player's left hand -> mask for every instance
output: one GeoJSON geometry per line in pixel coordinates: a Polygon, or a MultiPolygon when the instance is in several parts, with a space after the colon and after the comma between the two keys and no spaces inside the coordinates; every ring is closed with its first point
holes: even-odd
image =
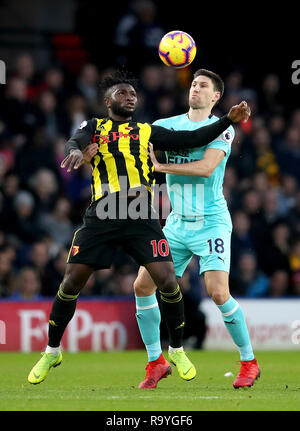
{"type": "Polygon", "coordinates": [[[248,120],[251,114],[251,110],[246,101],[242,101],[239,105],[236,105],[232,107],[227,115],[233,122],[239,122],[243,120],[245,124],[248,120]]]}
{"type": "Polygon", "coordinates": [[[154,167],[154,171],[156,172],[160,172],[160,164],[157,160],[153,149],[153,144],[149,142],[149,149],[148,153],[151,159],[152,163],[154,167]]]}

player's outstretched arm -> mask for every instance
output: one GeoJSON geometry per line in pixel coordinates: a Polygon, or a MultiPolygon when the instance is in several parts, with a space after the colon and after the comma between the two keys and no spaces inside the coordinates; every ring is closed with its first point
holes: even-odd
{"type": "Polygon", "coordinates": [[[84,121],[80,127],[70,139],[66,142],[64,150],[66,158],[61,162],[61,168],[67,168],[68,173],[73,169],[77,169],[83,164],[85,155],[88,153],[82,154],[92,140],[94,132],[96,125],[96,120],[92,120],[84,121]]]}
{"type": "Polygon", "coordinates": [[[225,130],[231,125],[236,122],[247,121],[251,114],[250,109],[245,101],[243,101],[238,105],[234,106],[230,109],[229,113],[221,118],[216,122],[210,125],[199,128],[193,131],[175,131],[166,129],[160,126],[152,125],[151,128],[151,134],[149,140],[152,142],[154,150],[160,150],[164,151],[185,149],[186,148],[201,147],[206,145],[215,139],[225,130]]]}

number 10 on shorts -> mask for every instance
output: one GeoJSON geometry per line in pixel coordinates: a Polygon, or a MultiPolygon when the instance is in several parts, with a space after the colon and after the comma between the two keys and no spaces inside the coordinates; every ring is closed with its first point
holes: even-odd
{"type": "Polygon", "coordinates": [[[223,253],[224,251],[224,242],[221,238],[217,238],[213,241],[212,239],[207,240],[207,242],[209,246],[209,253],[212,254],[213,254],[213,250],[218,253],[223,253]]]}
{"type": "Polygon", "coordinates": [[[169,246],[167,240],[163,239],[162,239],[157,242],[156,240],[153,240],[150,242],[152,246],[153,257],[158,257],[158,255],[162,256],[164,257],[169,255],[169,246]]]}

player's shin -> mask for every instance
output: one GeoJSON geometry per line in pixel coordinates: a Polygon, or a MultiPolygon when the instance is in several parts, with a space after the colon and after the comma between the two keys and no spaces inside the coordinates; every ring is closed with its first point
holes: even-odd
{"type": "Polygon", "coordinates": [[[167,326],[170,340],[170,346],[173,348],[177,348],[182,347],[183,343],[183,338],[185,321],[184,310],[184,305],[181,290],[178,284],[174,292],[164,292],[160,290],[161,302],[161,306],[162,312],[166,321],[167,326]]]}
{"type": "Polygon", "coordinates": [[[60,286],[59,290],[55,298],[53,303],[49,321],[48,340],[48,345],[46,351],[48,353],[55,353],[53,349],[58,348],[65,330],[68,324],[72,318],[75,312],[77,300],[79,294],[73,295],[65,294],[60,286]]]}
{"type": "Polygon", "coordinates": [[[148,357],[148,361],[154,361],[159,358],[162,352],[161,348],[160,337],[160,327],[161,317],[155,293],[145,297],[140,297],[136,296],[136,315],[137,321],[141,336],[145,345],[147,351],[148,357]]]}
{"type": "Polygon", "coordinates": [[[223,305],[218,305],[219,310],[221,311],[223,320],[234,342],[238,348],[240,353],[240,359],[243,361],[250,361],[254,359],[254,355],[250,339],[248,330],[245,319],[244,314],[238,302],[231,296],[223,305]]]}

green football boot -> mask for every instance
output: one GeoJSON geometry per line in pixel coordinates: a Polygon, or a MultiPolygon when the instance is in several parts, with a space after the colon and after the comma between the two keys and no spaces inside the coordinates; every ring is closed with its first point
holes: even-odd
{"type": "Polygon", "coordinates": [[[32,384],[38,384],[42,382],[47,376],[49,372],[52,367],[56,367],[61,364],[62,360],[62,354],[61,351],[58,355],[54,355],[50,353],[42,353],[42,357],[31,370],[28,376],[28,382],[32,384]]]}
{"type": "Polygon", "coordinates": [[[185,380],[188,381],[194,379],[196,375],[196,370],[194,366],[188,358],[183,350],[181,351],[179,350],[172,354],[170,352],[168,355],[171,363],[176,366],[180,377],[185,380]]]}

